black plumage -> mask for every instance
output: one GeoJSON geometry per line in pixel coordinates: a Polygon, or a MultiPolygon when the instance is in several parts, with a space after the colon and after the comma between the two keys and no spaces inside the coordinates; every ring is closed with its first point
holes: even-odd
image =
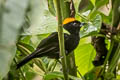
{"type": "MultiPolygon", "coordinates": [[[[21,61],[20,61],[18,65],[17,63],[17,69],[24,65],[25,64],[29,61],[34,58],[37,58],[45,56],[53,59],[59,59],[59,46],[58,33],[56,32],[54,32],[46,38],[42,40],[34,52],[26,57],[21,61]]],[[[64,29],[65,29],[71,34],[64,33],[64,37],[65,49],[66,55],[67,55],[76,48],[79,43],[80,37],[79,32],[82,25],[82,23],[76,20],[72,21],[63,25],[64,29]]]]}

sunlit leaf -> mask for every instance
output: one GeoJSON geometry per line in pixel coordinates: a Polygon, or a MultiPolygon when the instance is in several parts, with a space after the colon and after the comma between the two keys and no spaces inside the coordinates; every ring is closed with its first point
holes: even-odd
{"type": "Polygon", "coordinates": [[[96,0],[90,0],[95,7],[95,4],[96,0]]]}
{"type": "Polygon", "coordinates": [[[29,44],[30,42],[30,40],[32,36],[30,35],[22,35],[19,37],[19,41],[24,43],[29,44]]]}
{"type": "Polygon", "coordinates": [[[95,55],[95,51],[92,45],[91,44],[91,39],[89,38],[82,38],[80,41],[79,45],[75,51],[75,54],[76,64],[78,67],[79,72],[83,75],[87,72],[91,70],[93,67],[92,60],[94,59],[95,55]]]}

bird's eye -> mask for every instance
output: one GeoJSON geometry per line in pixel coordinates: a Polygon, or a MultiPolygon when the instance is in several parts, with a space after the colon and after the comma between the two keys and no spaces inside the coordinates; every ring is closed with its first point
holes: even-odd
{"type": "Polygon", "coordinates": [[[73,24],[74,25],[76,25],[75,21],[73,24]]]}

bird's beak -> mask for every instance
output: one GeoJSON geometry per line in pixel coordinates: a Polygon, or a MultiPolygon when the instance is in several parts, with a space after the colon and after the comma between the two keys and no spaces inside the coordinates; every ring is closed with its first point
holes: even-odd
{"type": "Polygon", "coordinates": [[[88,23],[81,22],[80,26],[83,26],[88,23]]]}

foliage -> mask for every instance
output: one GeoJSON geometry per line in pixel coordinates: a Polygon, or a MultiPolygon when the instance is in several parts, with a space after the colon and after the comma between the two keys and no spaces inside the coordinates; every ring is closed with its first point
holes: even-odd
{"type": "MultiPolygon", "coordinates": [[[[16,64],[27,55],[32,53],[35,49],[41,40],[45,38],[50,34],[53,32],[57,31],[57,26],[58,18],[56,15],[56,4],[54,0],[1,0],[0,3],[0,80],[32,80],[36,80],[36,78],[47,80],[63,80],[64,77],[62,72],[61,71],[61,64],[56,61],[57,60],[52,60],[45,57],[34,59],[20,69],[16,71],[16,64]]],[[[118,0],[114,1],[108,0],[73,0],[75,11],[75,18],[80,21],[83,22],[88,23],[81,29],[80,34],[81,39],[78,46],[75,50],[74,52],[75,56],[75,63],[77,67],[77,72],[78,70],[77,76],[69,75],[67,76],[73,80],[100,80],[104,80],[102,79],[107,80],[120,79],[119,71],[120,69],[120,64],[119,60],[120,50],[119,30],[120,24],[120,11],[119,7],[120,5],[120,1],[118,0]],[[94,66],[92,62],[95,59],[97,52],[95,48],[96,47],[91,44],[92,41],[91,36],[100,37],[105,38],[107,50],[108,50],[107,57],[105,57],[105,60],[103,65],[99,66],[94,66]],[[111,32],[113,31],[108,31],[108,33],[105,33],[106,29],[104,30],[101,29],[102,23],[106,24],[108,28],[113,27],[111,28],[115,27],[115,33],[111,32]],[[105,32],[104,34],[101,33],[101,31],[105,32]]],[[[65,12],[65,14],[63,14],[64,18],[70,13],[64,11],[64,7],[69,8],[67,4],[71,2],[71,0],[63,0],[66,6],[63,6],[63,12],[65,12]]]]}
{"type": "Polygon", "coordinates": [[[28,4],[28,0],[20,0],[22,1],[10,0],[5,2],[5,0],[1,0],[0,3],[0,79],[4,77],[6,75],[10,68],[11,62],[12,62],[15,55],[15,45],[19,32],[21,26],[24,20],[24,16],[25,12],[26,9],[28,4]]]}

